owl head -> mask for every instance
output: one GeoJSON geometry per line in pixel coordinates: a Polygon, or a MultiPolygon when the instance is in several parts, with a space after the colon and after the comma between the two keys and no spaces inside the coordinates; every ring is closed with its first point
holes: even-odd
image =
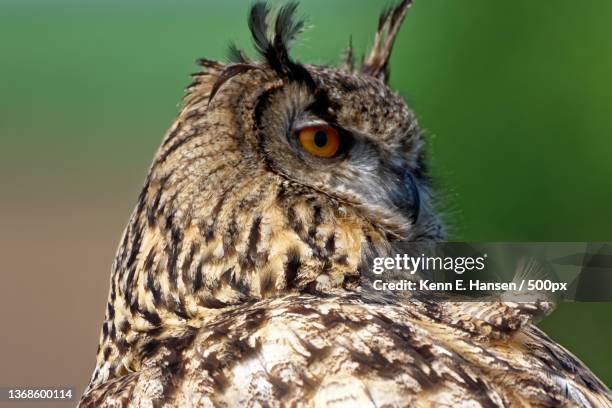
{"type": "Polygon", "coordinates": [[[355,64],[350,49],[341,68],[303,64],[290,57],[290,46],[304,25],[295,18],[296,6],[293,2],[273,13],[265,3],[257,3],[251,8],[248,23],[259,57],[252,60],[234,46],[231,51],[232,61],[226,64],[202,58],[202,71],[194,75],[181,111],[159,148],[120,244],[115,260],[93,385],[134,369],[139,359],[129,352],[138,342],[166,333],[162,328],[184,327],[184,322],[209,318],[229,305],[295,291],[351,290],[358,287],[369,257],[398,250],[401,240],[432,241],[442,238],[442,226],[431,208],[423,139],[415,118],[403,100],[387,86],[391,48],[411,1],[405,0],[382,14],[370,54],[359,64],[355,64]]]}
{"type": "Polygon", "coordinates": [[[292,2],[273,13],[265,3],[256,3],[250,10],[248,23],[259,58],[251,59],[235,46],[231,50],[232,61],[226,64],[202,58],[203,70],[193,76],[183,108],[158,151],[116,261],[118,272],[142,276],[143,293],[152,292],[151,302],[166,302],[168,296],[157,293],[176,290],[178,294],[170,303],[185,305],[184,297],[204,298],[224,304],[289,288],[303,288],[311,284],[344,285],[348,276],[356,276],[366,254],[390,248],[398,240],[425,241],[441,239],[443,228],[431,208],[425,164],[424,140],[415,118],[403,99],[387,86],[391,48],[411,1],[405,0],[382,14],[370,54],[359,64],[355,64],[350,49],[341,68],[303,64],[290,57],[290,46],[305,25],[295,18],[296,4],[292,2]]]}

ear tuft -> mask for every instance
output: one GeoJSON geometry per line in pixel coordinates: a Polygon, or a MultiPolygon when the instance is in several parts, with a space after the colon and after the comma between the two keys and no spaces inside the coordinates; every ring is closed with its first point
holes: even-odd
{"type": "Polygon", "coordinates": [[[350,37],[348,46],[345,51],[343,61],[341,68],[342,69],[349,72],[353,72],[355,68],[354,53],[352,37],[350,37]]]}
{"type": "Polygon", "coordinates": [[[389,75],[388,65],[394,42],[408,9],[412,4],[412,0],[402,0],[396,7],[384,10],[381,14],[379,21],[378,28],[372,49],[363,64],[361,69],[362,73],[379,78],[387,82],[389,75]]]}
{"type": "Polygon", "coordinates": [[[254,44],[257,51],[261,54],[265,56],[266,52],[272,46],[268,38],[268,26],[267,19],[270,12],[270,9],[266,3],[258,2],[251,7],[248,23],[249,29],[253,38],[254,44]]]}
{"type": "Polygon", "coordinates": [[[279,9],[275,24],[275,36],[274,40],[275,46],[283,47],[284,49],[289,50],[292,43],[303,30],[305,25],[304,20],[296,20],[295,17],[298,5],[296,2],[291,2],[279,9]]]}
{"type": "Polygon", "coordinates": [[[252,6],[249,17],[248,25],[251,32],[256,50],[263,56],[270,67],[281,76],[288,79],[302,82],[309,86],[314,88],[314,82],[305,67],[291,59],[289,55],[290,46],[305,26],[304,21],[294,18],[298,7],[297,2],[291,2],[280,8],[274,19],[272,30],[269,24],[271,10],[267,4],[262,2],[257,2],[252,6]]]}

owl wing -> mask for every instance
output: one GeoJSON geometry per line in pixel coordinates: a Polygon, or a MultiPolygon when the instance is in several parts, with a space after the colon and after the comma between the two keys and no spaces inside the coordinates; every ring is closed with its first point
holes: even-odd
{"type": "Polygon", "coordinates": [[[345,292],[323,297],[298,294],[241,305],[216,316],[200,328],[178,331],[173,335],[141,345],[143,362],[139,371],[111,381],[87,393],[81,402],[80,407],[134,406],[209,407],[307,406],[322,407],[458,407],[559,406],[612,407],[611,392],[579,361],[533,325],[527,324],[503,335],[493,335],[497,328],[474,330],[475,325],[453,323],[423,302],[385,303],[369,301],[354,293],[345,292]]]}

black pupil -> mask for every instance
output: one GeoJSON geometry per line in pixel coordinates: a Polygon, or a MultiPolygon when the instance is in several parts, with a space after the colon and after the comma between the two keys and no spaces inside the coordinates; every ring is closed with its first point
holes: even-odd
{"type": "Polygon", "coordinates": [[[314,142],[316,146],[320,148],[324,147],[327,143],[327,136],[325,132],[319,130],[315,133],[314,138],[314,142]]]}

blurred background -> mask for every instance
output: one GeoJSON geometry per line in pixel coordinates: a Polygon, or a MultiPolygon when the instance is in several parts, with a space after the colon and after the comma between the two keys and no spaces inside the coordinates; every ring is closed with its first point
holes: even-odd
{"type": "MultiPolygon", "coordinates": [[[[156,0],[0,0],[0,312],[0,386],[71,386],[81,393],[92,371],[107,292],[111,259],[157,146],[176,113],[197,56],[224,60],[229,40],[252,50],[245,22],[249,1],[178,0],[171,2],[156,0]]],[[[520,0],[510,2],[417,0],[399,36],[391,65],[391,85],[407,98],[429,135],[431,164],[453,240],[490,241],[612,241],[612,100],[612,3],[608,0],[539,2],[520,0]]],[[[347,0],[307,0],[299,9],[312,25],[293,50],[298,60],[324,64],[336,64],[351,35],[358,55],[371,43],[379,12],[388,1],[347,0]]],[[[542,327],[592,368],[608,385],[612,384],[611,321],[612,303],[567,303],[541,323],[542,327]]]]}

